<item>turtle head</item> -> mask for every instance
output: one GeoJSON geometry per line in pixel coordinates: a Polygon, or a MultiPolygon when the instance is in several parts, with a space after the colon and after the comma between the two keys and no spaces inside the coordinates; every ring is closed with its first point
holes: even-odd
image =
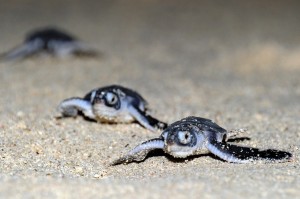
{"type": "Polygon", "coordinates": [[[125,96],[121,91],[117,89],[107,88],[102,88],[104,89],[99,89],[92,92],[90,98],[91,103],[92,105],[93,111],[98,119],[102,121],[107,121],[115,122],[117,121],[113,121],[118,117],[120,117],[120,111],[121,113],[123,107],[127,106],[123,103],[125,96]]]}
{"type": "Polygon", "coordinates": [[[204,139],[202,135],[197,132],[197,129],[191,126],[175,126],[175,128],[167,128],[161,135],[165,142],[164,149],[165,152],[175,157],[182,158],[188,157],[188,156],[196,154],[196,152],[202,145],[204,139]]]}
{"type": "Polygon", "coordinates": [[[121,108],[121,102],[120,97],[117,92],[110,90],[101,90],[103,91],[98,91],[96,92],[93,100],[92,103],[93,106],[102,106],[113,109],[118,110],[121,108]]]}

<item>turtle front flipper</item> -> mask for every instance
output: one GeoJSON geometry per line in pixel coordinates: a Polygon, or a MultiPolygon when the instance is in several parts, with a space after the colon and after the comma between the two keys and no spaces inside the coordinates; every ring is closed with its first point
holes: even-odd
{"type": "Polygon", "coordinates": [[[160,138],[155,138],[142,143],[134,148],[134,149],[128,152],[127,155],[124,156],[114,161],[110,164],[111,166],[120,164],[124,163],[137,162],[143,161],[146,157],[149,152],[153,150],[159,149],[163,149],[164,145],[164,141],[160,138]]]}
{"type": "Polygon", "coordinates": [[[137,108],[133,106],[130,106],[129,109],[129,111],[134,118],[143,126],[148,129],[152,131],[155,131],[155,129],[159,129],[163,130],[168,126],[167,124],[156,119],[137,108]]]}
{"type": "Polygon", "coordinates": [[[285,161],[289,160],[292,156],[292,154],[288,152],[276,150],[272,149],[262,150],[256,148],[242,147],[243,146],[232,145],[225,142],[220,142],[213,140],[212,140],[207,143],[207,149],[212,153],[222,159],[229,162],[242,163],[246,163],[258,160],[275,161],[285,161]]]}
{"type": "Polygon", "coordinates": [[[59,113],[60,111],[62,115],[68,117],[74,117],[78,115],[78,111],[81,111],[84,115],[85,116],[91,119],[95,119],[95,116],[92,109],[92,104],[88,101],[81,98],[75,97],[74,98],[70,98],[63,101],[62,101],[58,107],[59,113]]]}
{"type": "Polygon", "coordinates": [[[15,60],[20,60],[31,56],[35,54],[41,49],[42,45],[43,45],[41,40],[36,40],[29,42],[25,42],[25,43],[1,55],[1,56],[3,59],[8,61],[15,60]]]}

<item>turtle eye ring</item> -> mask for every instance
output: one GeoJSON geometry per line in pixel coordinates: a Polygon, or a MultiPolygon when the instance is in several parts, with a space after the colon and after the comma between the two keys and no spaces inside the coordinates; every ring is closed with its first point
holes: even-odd
{"type": "Polygon", "coordinates": [[[106,102],[110,105],[114,105],[118,102],[118,98],[116,94],[110,92],[106,94],[105,97],[106,102]]]}
{"type": "Polygon", "coordinates": [[[179,131],[177,135],[178,137],[179,142],[182,144],[187,144],[191,142],[192,138],[192,136],[190,132],[188,131],[179,131]]]}

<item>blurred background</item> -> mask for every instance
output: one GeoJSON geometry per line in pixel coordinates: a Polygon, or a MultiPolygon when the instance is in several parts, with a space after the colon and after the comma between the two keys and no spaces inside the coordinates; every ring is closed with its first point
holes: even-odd
{"type": "MultiPolygon", "coordinates": [[[[300,2],[291,0],[285,1],[186,1],[168,0],[164,1],[148,0],[141,0],[119,1],[115,0],[99,1],[81,1],[77,0],[61,1],[16,0],[12,1],[0,1],[0,52],[4,52],[22,42],[27,33],[37,28],[52,26],[61,28],[90,44],[100,51],[103,56],[96,60],[72,60],[52,62],[48,60],[33,60],[29,62],[18,63],[16,68],[2,67],[3,82],[6,78],[8,84],[15,79],[21,79],[20,88],[39,85],[41,89],[47,89],[57,93],[61,97],[74,94],[76,90],[80,96],[83,90],[89,91],[91,88],[112,83],[119,83],[139,90],[143,93],[153,92],[153,98],[157,98],[157,91],[161,97],[176,96],[179,92],[184,96],[175,100],[181,104],[203,105],[200,110],[206,109],[208,103],[219,107],[223,102],[218,101],[222,92],[233,89],[232,96],[246,95],[249,101],[244,101],[243,105],[260,98],[265,97],[271,98],[272,93],[280,94],[280,98],[274,98],[272,102],[279,105],[292,106],[296,105],[299,99],[300,43],[300,2]],[[21,77],[26,76],[34,71],[36,75],[25,79],[21,77]],[[67,94],[59,94],[63,86],[67,94]],[[193,100],[190,96],[197,94],[193,100]],[[208,93],[205,97],[202,93],[208,93]]],[[[273,106],[263,103],[261,109],[269,109],[273,106]]],[[[178,118],[183,115],[178,111],[178,118]]],[[[185,115],[192,114],[188,110],[185,115]]],[[[182,111],[186,110],[185,106],[182,111]]]]}
{"type": "Polygon", "coordinates": [[[294,71],[300,63],[298,59],[300,38],[299,13],[300,5],[298,1],[266,1],[188,1],[168,0],[164,1],[150,0],[140,0],[120,1],[114,0],[100,1],[94,0],[82,1],[78,0],[50,1],[26,0],[15,0],[13,1],[0,1],[1,52],[5,51],[23,40],[25,34],[36,28],[51,26],[56,26],[64,29],[84,40],[91,43],[108,55],[120,57],[125,64],[128,59],[135,58],[151,61],[150,67],[163,67],[167,65],[179,65],[183,67],[199,66],[204,67],[221,64],[228,67],[234,67],[241,72],[250,72],[247,70],[262,70],[267,71],[280,65],[294,71]]]}
{"type": "Polygon", "coordinates": [[[135,198],[139,193],[148,198],[155,196],[185,197],[222,198],[299,198],[299,185],[300,111],[300,0],[254,0],[250,1],[228,0],[190,0],[186,1],[178,0],[63,0],[0,0],[0,54],[23,42],[25,35],[37,28],[53,26],[63,29],[99,50],[101,54],[100,58],[82,59],[35,58],[17,62],[0,62],[0,144],[1,150],[0,171],[0,197],[7,198],[15,193],[22,197],[39,195],[51,198],[69,196],[85,198],[96,198],[102,195],[108,198],[135,198]],[[292,162],[281,164],[251,164],[245,165],[229,164],[207,156],[191,159],[185,162],[174,162],[163,156],[149,158],[140,164],[121,165],[117,167],[105,167],[108,163],[140,142],[158,136],[134,124],[120,124],[116,125],[100,124],[85,121],[81,118],[56,120],[57,112],[56,108],[61,100],[74,96],[83,96],[92,89],[110,84],[119,84],[136,90],[149,101],[153,116],[170,123],[190,115],[195,115],[212,119],[228,130],[242,128],[248,129],[245,135],[251,138],[241,144],[261,148],[274,148],[290,151],[296,158],[292,162]]]}
{"type": "MultiPolygon", "coordinates": [[[[291,0],[285,1],[185,1],[169,0],[165,1],[141,0],[119,1],[115,0],[99,1],[95,0],[83,1],[77,0],[61,1],[16,0],[12,1],[0,1],[0,52],[4,52],[21,43],[27,33],[38,28],[53,26],[63,29],[99,50],[102,56],[97,59],[68,59],[64,60],[52,59],[33,59],[15,63],[13,68],[9,63],[2,63],[1,72],[2,80],[3,90],[32,89],[37,93],[44,92],[44,96],[40,96],[44,103],[52,107],[58,100],[75,94],[79,96],[93,88],[105,85],[118,83],[140,91],[147,98],[154,103],[153,107],[163,109],[180,104],[160,115],[170,121],[192,114],[212,117],[211,113],[238,109],[242,112],[268,112],[293,107],[298,104],[300,92],[299,84],[300,66],[300,2],[291,0]],[[251,103],[255,103],[250,110],[242,110],[251,103]],[[177,117],[170,119],[167,115],[173,115],[177,117]],[[172,95],[172,102],[167,100],[172,95]],[[53,104],[46,103],[51,99],[53,104]],[[224,105],[229,106],[223,109],[224,105]]],[[[26,99],[20,92],[15,92],[1,100],[5,104],[12,97],[26,99]]],[[[28,110],[31,106],[37,102],[28,102],[28,110]]],[[[26,102],[20,101],[20,107],[26,102]]]]}

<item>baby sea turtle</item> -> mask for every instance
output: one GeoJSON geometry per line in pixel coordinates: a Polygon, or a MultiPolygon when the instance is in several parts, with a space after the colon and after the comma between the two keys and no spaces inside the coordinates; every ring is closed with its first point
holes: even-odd
{"type": "Polygon", "coordinates": [[[35,30],[29,33],[22,44],[8,52],[3,54],[2,57],[6,60],[17,60],[26,58],[34,55],[46,53],[55,56],[63,57],[71,55],[96,56],[97,52],[89,46],[83,42],[78,40],[74,37],[67,33],[61,30],[54,28],[46,28],[42,29],[35,30]]]}
{"type": "Polygon", "coordinates": [[[230,133],[210,120],[198,117],[191,116],[171,124],[164,130],[159,138],[155,138],[142,143],[129,152],[124,156],[114,161],[111,165],[133,162],[134,161],[138,162],[144,160],[149,152],[156,149],[161,149],[166,153],[176,158],[185,158],[192,155],[197,155],[207,153],[211,153],[223,160],[236,163],[247,163],[256,160],[282,161],[290,159],[293,155],[291,153],[272,149],[262,150],[256,148],[244,147],[230,144],[226,142],[230,134],[230,133]]]}
{"type": "Polygon", "coordinates": [[[148,104],[141,95],[134,91],[130,89],[117,85],[112,85],[104,87],[95,89],[91,91],[82,98],[77,97],[73,97],[65,100],[60,103],[58,109],[62,114],[64,116],[69,116],[74,117],[78,115],[78,111],[82,112],[85,117],[95,120],[99,122],[118,123],[127,123],[135,121],[139,122],[143,126],[148,129],[154,131],[156,128],[161,129],[165,129],[167,126],[167,124],[158,120],[154,118],[148,114],[148,104]]]}

